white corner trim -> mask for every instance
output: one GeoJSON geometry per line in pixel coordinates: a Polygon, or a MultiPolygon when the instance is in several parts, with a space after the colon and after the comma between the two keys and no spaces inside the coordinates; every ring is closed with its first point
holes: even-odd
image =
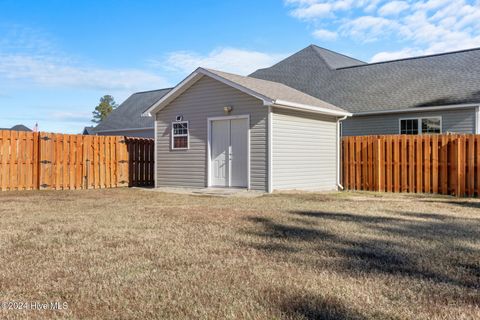
{"type": "Polygon", "coordinates": [[[310,112],[318,113],[327,115],[338,116],[352,116],[352,114],[346,111],[335,110],[327,108],[321,107],[302,104],[297,103],[283,100],[275,100],[274,102],[274,106],[281,108],[293,109],[294,110],[310,112]]]}
{"type": "Polygon", "coordinates": [[[421,112],[428,111],[447,110],[452,109],[469,108],[478,107],[480,103],[474,103],[472,104],[464,104],[450,105],[440,106],[424,107],[420,107],[404,109],[387,110],[381,111],[373,111],[359,112],[355,112],[354,111],[353,116],[376,115],[384,114],[399,113],[421,112]]]}
{"type": "Polygon", "coordinates": [[[340,130],[340,122],[346,119],[347,117],[346,115],[345,117],[339,118],[337,120],[337,126],[336,124],[337,130],[337,154],[336,158],[337,166],[337,187],[340,187],[341,190],[344,190],[341,179],[341,171],[342,155],[341,151],[342,137],[340,130]]]}
{"type": "Polygon", "coordinates": [[[158,186],[158,177],[157,170],[158,172],[157,153],[157,144],[158,140],[157,138],[158,126],[158,122],[155,117],[154,126],[154,187],[157,188],[158,186]]]}
{"type": "Polygon", "coordinates": [[[268,124],[268,130],[267,134],[268,140],[267,142],[268,146],[268,161],[267,166],[268,164],[268,168],[267,172],[268,176],[267,182],[268,180],[267,192],[272,194],[273,190],[273,115],[272,108],[270,105],[268,108],[267,120],[268,124]]]}

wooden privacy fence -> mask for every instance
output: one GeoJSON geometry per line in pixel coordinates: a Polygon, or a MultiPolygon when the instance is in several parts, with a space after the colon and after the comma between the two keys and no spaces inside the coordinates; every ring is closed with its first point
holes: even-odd
{"type": "Polygon", "coordinates": [[[393,135],[391,136],[376,136],[344,137],[342,141],[342,167],[343,185],[346,189],[357,190],[422,193],[435,193],[462,196],[480,196],[480,135],[393,135]]]}
{"type": "Polygon", "coordinates": [[[71,189],[109,188],[128,186],[146,186],[153,185],[153,139],[130,138],[115,136],[94,136],[8,131],[0,131],[0,190],[71,189]]]}

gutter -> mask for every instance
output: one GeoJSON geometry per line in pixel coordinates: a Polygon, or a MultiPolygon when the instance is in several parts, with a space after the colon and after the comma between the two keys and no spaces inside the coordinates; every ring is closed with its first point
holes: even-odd
{"type": "Polygon", "coordinates": [[[346,120],[345,119],[349,116],[345,116],[341,118],[338,118],[337,123],[337,188],[338,186],[341,190],[345,190],[342,184],[341,183],[340,179],[341,173],[340,175],[341,169],[341,140],[340,125],[340,121],[346,120]]]}

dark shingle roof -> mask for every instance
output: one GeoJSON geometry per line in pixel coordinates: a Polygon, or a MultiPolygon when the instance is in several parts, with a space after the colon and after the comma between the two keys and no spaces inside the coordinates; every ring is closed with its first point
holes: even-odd
{"type": "Polygon", "coordinates": [[[32,130],[24,125],[23,124],[19,124],[9,128],[0,128],[0,130],[4,130],[19,131],[32,132],[32,130]]]}
{"type": "Polygon", "coordinates": [[[356,65],[348,65],[349,60],[339,58],[345,56],[338,55],[333,58],[319,59],[319,50],[329,55],[330,51],[314,46],[309,46],[271,67],[257,70],[249,76],[257,78],[283,83],[296,89],[354,113],[370,111],[381,111],[465,103],[480,102],[480,48],[448,53],[369,64],[362,64],[359,60],[356,65]]]}
{"type": "Polygon", "coordinates": [[[171,90],[170,88],[156,90],[134,93],[128,98],[103,121],[99,125],[94,128],[95,132],[98,132],[106,130],[112,130],[134,128],[154,128],[154,119],[151,117],[142,117],[142,113],[171,90]]]}
{"type": "Polygon", "coordinates": [[[84,135],[94,135],[95,133],[95,128],[92,126],[86,126],[88,127],[84,127],[84,129],[82,133],[84,135]]]}

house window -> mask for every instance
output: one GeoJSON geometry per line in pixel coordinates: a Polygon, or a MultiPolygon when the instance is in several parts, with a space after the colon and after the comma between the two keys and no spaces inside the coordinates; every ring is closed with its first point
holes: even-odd
{"type": "Polygon", "coordinates": [[[440,134],[441,132],[441,118],[437,117],[435,118],[423,118],[421,119],[422,123],[422,133],[427,134],[440,134]]]}
{"type": "Polygon", "coordinates": [[[400,121],[400,134],[418,134],[418,119],[403,119],[401,120],[400,121]]]}
{"type": "Polygon", "coordinates": [[[400,119],[400,134],[441,134],[441,127],[442,121],[441,117],[426,117],[424,118],[420,118],[400,119]]]}
{"type": "Polygon", "coordinates": [[[183,121],[179,122],[173,122],[172,125],[172,149],[188,149],[189,145],[189,134],[188,121],[183,121]]]}

